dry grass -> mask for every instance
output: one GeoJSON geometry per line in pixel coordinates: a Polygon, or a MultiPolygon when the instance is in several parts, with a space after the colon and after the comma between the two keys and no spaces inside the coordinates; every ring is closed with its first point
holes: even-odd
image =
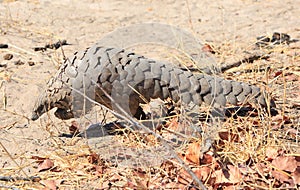
{"type": "MultiPolygon", "coordinates": [[[[279,169],[275,167],[272,161],[280,157],[295,157],[300,168],[299,130],[300,126],[299,116],[300,82],[300,52],[298,46],[279,45],[271,49],[261,49],[270,55],[269,60],[258,60],[253,63],[246,63],[241,67],[230,70],[223,74],[226,78],[248,82],[264,87],[272,94],[277,104],[278,116],[271,116],[261,110],[256,113],[250,113],[246,116],[230,117],[222,124],[222,129],[218,132],[221,137],[215,139],[215,146],[200,159],[201,139],[193,137],[186,138],[186,133],[181,136],[182,142],[178,144],[174,143],[172,151],[176,152],[181,159],[191,168],[208,189],[217,189],[223,186],[230,187],[236,187],[244,189],[261,189],[292,188],[293,172],[279,169]],[[271,70],[259,72],[260,68],[265,68],[271,66],[271,70]],[[271,173],[278,170],[282,175],[271,173]],[[272,158],[270,152],[274,153],[272,158]]],[[[39,189],[45,188],[52,189],[58,188],[63,189],[143,189],[152,188],[173,189],[183,188],[198,189],[197,185],[193,182],[193,178],[183,169],[182,164],[173,158],[166,159],[156,166],[141,167],[148,157],[140,156],[138,167],[121,167],[120,159],[114,162],[107,152],[100,152],[88,146],[86,141],[79,137],[66,138],[58,137],[61,127],[67,124],[58,124],[49,119],[48,125],[41,124],[41,129],[47,131],[51,148],[45,154],[29,156],[21,155],[21,158],[28,161],[23,164],[16,160],[14,155],[10,155],[12,162],[16,162],[19,167],[0,167],[0,176],[13,176],[9,181],[0,181],[0,188],[39,189]],[[33,167],[30,176],[22,174],[22,168],[33,167]],[[43,169],[41,167],[46,160],[52,162],[43,169]],[[23,176],[23,179],[17,179],[17,176],[23,176]],[[30,177],[38,176],[34,179],[30,177]]],[[[117,145],[110,151],[119,150],[116,155],[126,154],[132,148],[142,155],[144,150],[149,150],[151,154],[161,158],[162,152],[156,151],[155,147],[161,146],[161,142],[152,134],[141,134],[137,132],[121,132],[114,136],[112,142],[106,142],[106,149],[111,149],[110,146],[117,145]]],[[[170,130],[187,127],[191,125],[185,117],[180,115],[173,118],[166,118],[167,123],[163,125],[167,130],[157,130],[155,133],[170,141],[174,133],[170,133],[170,130]]],[[[229,42],[215,46],[217,51],[217,59],[222,62],[235,55],[239,51],[233,48],[238,46],[229,42]]],[[[211,130],[209,122],[198,124],[206,130],[211,130]]],[[[9,151],[2,151],[9,155],[9,151]]],[[[9,150],[10,147],[1,147],[9,150]]]]}

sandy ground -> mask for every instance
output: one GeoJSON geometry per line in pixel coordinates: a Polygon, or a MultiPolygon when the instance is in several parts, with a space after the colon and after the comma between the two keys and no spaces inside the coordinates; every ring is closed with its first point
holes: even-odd
{"type": "MultiPolygon", "coordinates": [[[[233,58],[240,59],[241,52],[251,49],[257,36],[269,35],[275,32],[282,32],[287,33],[295,39],[300,39],[300,0],[292,0],[283,1],[275,0],[268,0],[264,1],[254,0],[228,0],[224,1],[194,0],[178,1],[172,0],[158,1],[154,0],[138,1],[128,0],[124,1],[120,0],[85,0],[79,1],[67,0],[63,1],[57,0],[46,0],[10,1],[0,1],[0,43],[9,45],[9,49],[0,49],[0,90],[0,142],[17,162],[21,165],[32,164],[26,158],[32,155],[46,155],[54,149],[52,136],[67,130],[68,124],[53,117],[53,112],[49,112],[49,117],[45,116],[34,122],[28,119],[34,102],[48,80],[56,71],[63,59],[62,49],[40,52],[33,51],[34,47],[43,46],[47,43],[55,42],[60,39],[65,39],[72,45],[64,46],[64,54],[68,56],[78,50],[82,50],[96,42],[108,33],[118,28],[138,23],[151,22],[159,22],[173,25],[184,29],[192,33],[203,42],[210,42],[219,47],[230,47],[231,52],[227,56],[223,57],[229,60],[233,58]],[[4,60],[3,56],[9,53],[13,54],[13,60],[4,60]],[[25,64],[19,65],[13,64],[19,59],[25,64]],[[29,66],[29,62],[34,62],[33,66],[29,66]]],[[[8,156],[4,148],[0,146],[0,168],[15,167],[15,163],[8,156]]],[[[25,172],[31,172],[30,166],[25,172]]],[[[299,47],[299,42],[294,44],[299,47]]]]}

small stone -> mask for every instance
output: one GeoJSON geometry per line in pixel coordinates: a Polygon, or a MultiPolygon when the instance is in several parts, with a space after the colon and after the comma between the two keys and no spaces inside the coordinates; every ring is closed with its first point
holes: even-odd
{"type": "Polygon", "coordinates": [[[32,61],[28,61],[28,65],[30,66],[34,66],[35,64],[36,63],[32,61]]]}
{"type": "Polygon", "coordinates": [[[8,54],[10,53],[6,54],[3,56],[4,60],[11,60],[13,58],[13,54],[8,54]]]}
{"type": "Polygon", "coordinates": [[[13,63],[16,65],[24,65],[26,63],[22,62],[24,61],[18,60],[13,63]]]}
{"type": "Polygon", "coordinates": [[[7,62],[2,62],[1,64],[0,62],[0,67],[6,68],[7,66],[7,62]]]}
{"type": "Polygon", "coordinates": [[[6,44],[0,44],[0,48],[8,48],[8,45],[6,44]]]}

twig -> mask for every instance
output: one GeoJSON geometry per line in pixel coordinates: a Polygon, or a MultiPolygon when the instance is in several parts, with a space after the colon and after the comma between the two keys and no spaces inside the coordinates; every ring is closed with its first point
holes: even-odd
{"type": "Polygon", "coordinates": [[[22,181],[20,180],[25,181],[31,181],[36,182],[41,180],[41,177],[37,176],[24,177],[20,177],[16,176],[18,177],[6,176],[0,176],[0,180],[3,181],[8,181],[6,182],[11,181],[22,181]]]}
{"type": "Polygon", "coordinates": [[[26,53],[30,55],[37,56],[37,54],[33,53],[22,48],[16,46],[12,44],[8,44],[9,46],[21,51],[26,53]]]}
{"type": "Polygon", "coordinates": [[[12,186],[2,185],[0,183],[0,188],[9,189],[16,190],[20,190],[20,189],[12,186]]]}
{"type": "Polygon", "coordinates": [[[245,58],[241,60],[236,62],[230,63],[224,66],[220,66],[222,67],[220,69],[222,73],[234,67],[237,67],[246,62],[248,63],[252,63],[256,60],[263,59],[268,59],[269,57],[268,53],[267,55],[266,55],[258,53],[251,55],[250,56],[245,58]]]}

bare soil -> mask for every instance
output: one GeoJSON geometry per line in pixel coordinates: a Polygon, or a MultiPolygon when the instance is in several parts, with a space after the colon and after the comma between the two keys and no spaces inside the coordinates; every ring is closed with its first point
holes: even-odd
{"type": "MultiPolygon", "coordinates": [[[[64,55],[69,56],[92,45],[104,36],[118,28],[138,23],[153,22],[165,23],[176,26],[192,33],[203,43],[207,43],[214,47],[217,53],[214,57],[218,63],[231,62],[243,59],[246,51],[250,52],[255,49],[256,37],[265,35],[270,37],[275,32],[287,33],[293,39],[300,39],[300,0],[279,1],[275,0],[260,1],[250,0],[229,0],[225,1],[193,0],[167,0],[163,1],[149,0],[144,1],[124,0],[84,0],[80,1],[72,0],[5,0],[0,2],[0,44],[8,44],[8,48],[0,49],[0,152],[0,175],[25,175],[21,172],[31,175],[36,173],[37,164],[30,158],[35,155],[44,156],[55,154],[59,145],[64,143],[65,139],[56,136],[67,131],[71,121],[62,121],[54,117],[52,110],[35,122],[29,120],[33,105],[39,94],[44,88],[47,82],[54,74],[63,60],[64,55]],[[34,51],[34,47],[41,47],[64,39],[70,44],[56,50],[34,51]],[[13,54],[12,59],[8,60],[7,54],[13,54]]],[[[272,81],[267,81],[263,74],[253,74],[242,75],[234,74],[230,71],[223,74],[224,77],[268,87],[279,106],[279,110],[291,115],[299,131],[299,104],[300,93],[299,81],[300,49],[299,42],[295,41],[289,45],[281,46],[276,53],[272,53],[268,61],[259,60],[258,63],[269,66],[272,70],[270,75],[275,76],[277,71],[291,73],[299,77],[291,83],[279,81],[280,85],[275,85],[277,78],[272,81]],[[283,91],[284,87],[291,91],[283,91]]],[[[136,51],[158,59],[166,59],[151,52],[151,48],[146,50],[135,48],[136,51]]],[[[233,71],[247,69],[243,66],[233,71]]],[[[70,146],[76,142],[68,142],[70,146]]],[[[298,155],[300,151],[298,146],[298,155]]]]}

